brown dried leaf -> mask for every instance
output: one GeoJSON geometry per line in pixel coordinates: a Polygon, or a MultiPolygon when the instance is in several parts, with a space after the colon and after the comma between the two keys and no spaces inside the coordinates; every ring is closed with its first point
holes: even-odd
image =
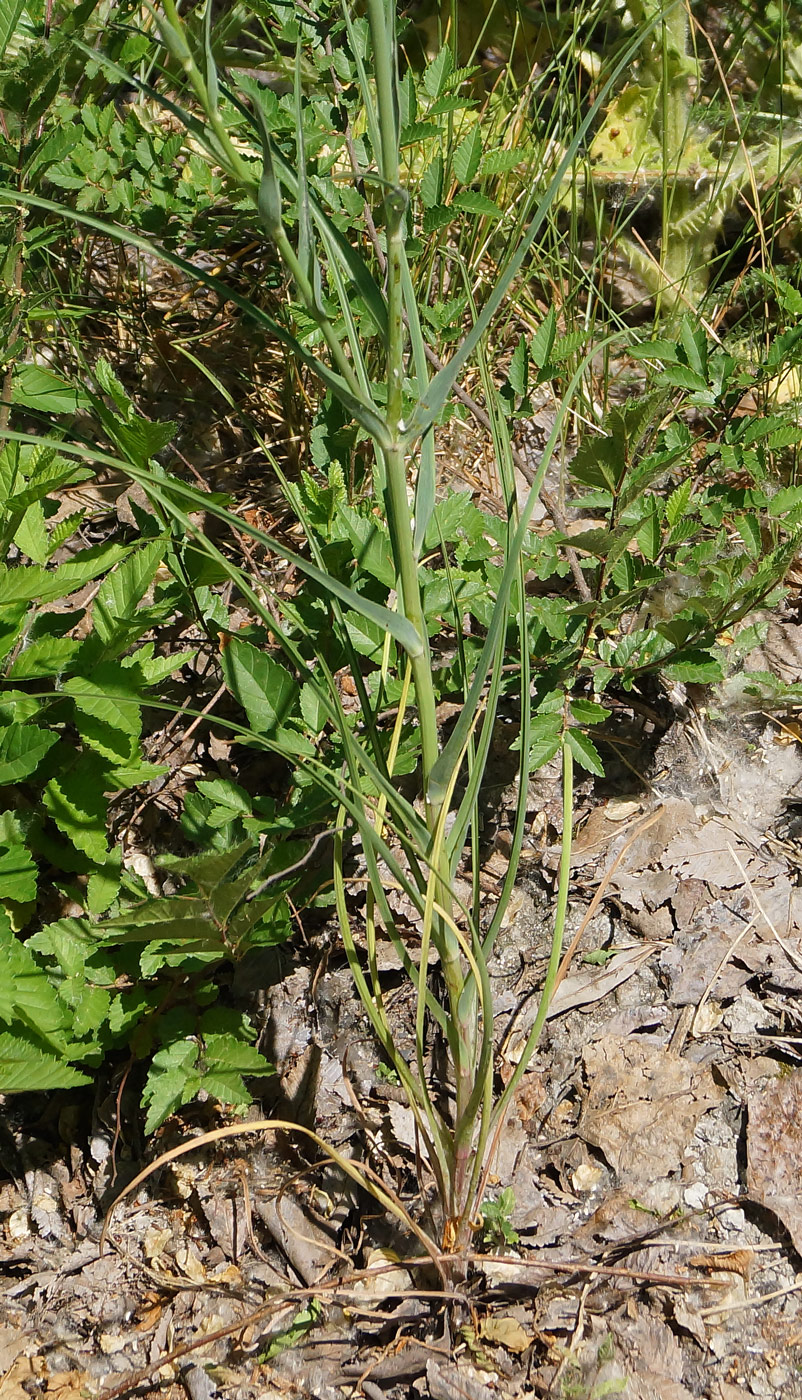
{"type": "Polygon", "coordinates": [[[748,1099],[747,1151],[748,1155],[747,1186],[751,1198],[774,1213],[788,1229],[796,1249],[802,1251],[802,1182],[800,1178],[800,1165],[802,1161],[802,1070],[797,1070],[751,1094],[748,1099]]]}
{"type": "Polygon", "coordinates": [[[710,1072],[670,1053],[663,1047],[650,1046],[633,1039],[607,1040],[586,1046],[583,1057],[590,1084],[586,1110],[581,1119],[581,1136],[600,1149],[621,1178],[630,1182],[651,1181],[679,1169],[683,1153],[700,1117],[721,1098],[723,1091],[715,1085],[710,1072]]]}
{"type": "Polygon", "coordinates": [[[508,1315],[495,1315],[484,1319],[479,1326],[479,1337],[492,1345],[499,1345],[514,1353],[521,1354],[527,1350],[534,1338],[518,1320],[508,1315]]]}

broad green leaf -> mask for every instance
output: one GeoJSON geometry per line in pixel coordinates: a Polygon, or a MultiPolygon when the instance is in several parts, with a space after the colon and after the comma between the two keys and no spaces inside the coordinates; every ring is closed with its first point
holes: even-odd
{"type": "Polygon", "coordinates": [[[40,501],[36,501],[26,508],[22,519],[14,534],[14,542],[22,553],[36,563],[46,565],[50,552],[50,543],[45,524],[44,511],[40,501]]]}
{"type": "MultiPolygon", "coordinates": [[[[0,563],[0,603],[4,609],[19,602],[29,602],[42,598],[46,585],[54,577],[39,565],[20,565],[12,568],[0,563]]],[[[57,592],[54,596],[60,596],[57,592]]]]}
{"type": "Polygon", "coordinates": [[[482,153],[482,135],[480,125],[477,123],[459,145],[453,156],[453,172],[460,184],[468,185],[473,181],[478,169],[482,153]]]}
{"type": "Polygon", "coordinates": [[[33,774],[41,761],[58,740],[58,735],[28,723],[16,722],[0,730],[0,786],[17,783],[33,774]]]}
{"type": "Polygon", "coordinates": [[[498,149],[487,151],[482,159],[481,168],[481,175],[491,175],[504,174],[523,164],[527,156],[519,149],[498,149]]]}
{"type": "Polygon", "coordinates": [[[454,197],[451,208],[492,218],[503,218],[503,211],[494,201],[482,194],[475,191],[465,190],[460,192],[454,197]]]}
{"type": "Polygon", "coordinates": [[[196,786],[199,792],[216,804],[230,808],[233,813],[251,814],[253,806],[252,800],[244,789],[229,779],[218,778],[207,781],[199,781],[196,786]]]}
{"type": "Polygon", "coordinates": [[[347,613],[344,617],[350,641],[356,651],[378,663],[380,662],[384,646],[385,634],[382,629],[367,619],[353,613],[347,613]]]}
{"type": "Polygon", "coordinates": [[[530,770],[535,771],[550,761],[560,749],[562,729],[562,717],[559,713],[533,716],[530,732],[530,770]]]}
{"type": "Polygon", "coordinates": [[[360,515],[351,507],[343,505],[338,508],[338,516],[343,522],[350,538],[356,561],[361,571],[365,571],[390,588],[394,587],[397,581],[388,534],[377,519],[360,515]]]}
{"type": "Polygon", "coordinates": [[[178,652],[173,652],[166,656],[152,656],[152,645],[148,644],[146,648],[141,648],[123,662],[123,666],[134,665],[142,675],[144,684],[149,687],[157,684],[193,660],[197,653],[196,649],[178,652]]]}
{"type": "Polygon", "coordinates": [[[571,728],[566,731],[566,739],[577,762],[585,769],[596,776],[604,777],[604,768],[602,762],[594,743],[581,729],[571,728]]]}
{"type": "Polygon", "coordinates": [[[657,510],[652,510],[638,529],[636,537],[639,549],[646,560],[652,563],[655,559],[660,549],[662,540],[659,520],[657,510]]]}
{"type": "Polygon", "coordinates": [[[662,339],[652,341],[629,347],[628,354],[634,359],[655,359],[663,363],[677,363],[677,346],[675,342],[662,339]]]}
{"type": "Polygon", "coordinates": [[[15,658],[7,673],[8,677],[13,680],[33,679],[40,677],[60,675],[69,666],[81,649],[83,642],[73,638],[51,636],[32,641],[21,650],[15,658]]]}
{"type": "Polygon", "coordinates": [[[66,769],[48,783],[43,796],[45,810],[61,831],[74,845],[98,865],[104,864],[108,856],[106,839],[107,805],[105,800],[103,770],[94,755],[84,753],[72,768],[66,769]]]}
{"type": "Polygon", "coordinates": [[[195,1097],[202,1086],[202,1076],[198,1068],[199,1047],[195,1039],[175,1042],[159,1051],[154,1056],[142,1094],[143,1105],[148,1108],[145,1124],[145,1133],[153,1133],[172,1112],[195,1097]]]}
{"type": "Polygon", "coordinates": [[[204,1067],[203,1086],[208,1092],[223,1103],[238,1105],[247,1105],[251,1098],[244,1085],[242,1075],[265,1076],[276,1074],[276,1069],[252,1046],[244,1044],[228,1035],[204,1035],[203,1063],[204,1067]]]}
{"type": "Polygon", "coordinates": [[[678,654],[672,661],[661,668],[667,677],[685,682],[708,684],[720,681],[723,677],[723,671],[720,663],[708,653],[700,650],[689,649],[678,654]]]}
{"type": "Polygon", "coordinates": [[[218,852],[206,851],[201,855],[186,858],[162,857],[159,864],[164,868],[192,879],[201,891],[209,895],[254,851],[253,842],[244,841],[227,850],[218,852]]]}
{"type": "Polygon", "coordinates": [[[6,847],[0,846],[0,900],[8,900],[20,903],[26,903],[36,898],[37,886],[37,869],[27,848],[19,843],[6,847]]]}
{"type": "Polygon", "coordinates": [[[86,676],[72,676],[63,684],[63,691],[71,696],[75,704],[77,724],[82,737],[88,744],[114,763],[123,766],[136,756],[138,737],[141,731],[141,711],[135,676],[122,667],[106,661],[95,668],[91,679],[86,676]]]}
{"type": "Polygon", "coordinates": [[[544,368],[549,362],[556,335],[556,310],[552,306],[540,326],[531,339],[529,346],[529,353],[532,360],[539,369],[544,368]]]}
{"type": "Polygon", "coordinates": [[[95,871],[89,877],[87,888],[87,909],[95,918],[107,911],[117,897],[120,889],[120,852],[118,848],[112,855],[106,865],[95,871]]]}
{"type": "Polygon", "coordinates": [[[75,484],[94,475],[89,469],[77,466],[58,454],[54,448],[39,448],[33,450],[26,461],[27,483],[18,480],[7,504],[15,510],[22,509],[42,500],[65,484],[75,484]]]}
{"type": "Polygon", "coordinates": [[[580,697],[571,697],[571,711],[574,718],[582,725],[603,723],[609,717],[610,711],[600,704],[580,697]]]}
{"type": "Polygon", "coordinates": [[[130,553],[130,547],[112,543],[92,547],[77,554],[70,560],[57,568],[54,572],[47,575],[47,584],[42,590],[41,597],[43,601],[66,597],[109,570],[130,553]]]}
{"type": "Polygon", "coordinates": [[[38,966],[31,952],[13,933],[7,915],[0,909],[0,1020],[8,1025],[17,1020],[32,1029],[38,1038],[60,1051],[65,1049],[68,1014],[44,970],[38,966]]]}
{"type": "Polygon", "coordinates": [[[446,86],[448,78],[454,66],[454,61],[449,46],[444,44],[440,49],[436,56],[427,67],[423,75],[423,89],[430,98],[435,99],[440,96],[446,86]]]}
{"type": "Polygon", "coordinates": [[[0,59],[4,56],[10,42],[16,34],[19,21],[25,8],[25,0],[0,0],[0,59]]]}
{"type": "Polygon", "coordinates": [[[108,645],[126,638],[133,612],[151,583],[160,564],[166,548],[166,541],[154,540],[137,549],[105,578],[99,590],[94,604],[92,616],[95,629],[102,642],[108,645]]]}
{"type": "Polygon", "coordinates": [[[666,503],[666,518],[669,526],[673,527],[684,518],[689,505],[693,484],[692,479],[687,477],[671,494],[666,503]]]}
{"type": "Polygon", "coordinates": [[[760,521],[756,515],[744,514],[737,517],[734,522],[740,532],[745,548],[753,559],[758,559],[762,552],[763,544],[760,521]]]}
{"type": "Polygon", "coordinates": [[[430,209],[438,205],[441,198],[443,178],[443,156],[438,153],[430,161],[423,175],[420,186],[420,197],[425,208],[430,209]]]}
{"type": "Polygon", "coordinates": [[[223,649],[221,660],[223,675],[229,690],[242,706],[254,731],[259,734],[274,734],[289,718],[298,694],[298,686],[286,668],[265,652],[238,638],[232,637],[223,649]]]}
{"type": "Polygon", "coordinates": [[[89,398],[85,392],[76,389],[55,373],[33,364],[26,364],[15,374],[13,382],[12,399],[15,404],[41,412],[73,415],[89,406],[89,398]]]}
{"type": "Polygon", "coordinates": [[[91,1082],[90,1077],[69,1066],[55,1056],[46,1054],[33,1038],[27,1038],[24,1034],[0,1033],[0,1092],[8,1094],[38,1092],[77,1087],[91,1082]]]}
{"type": "Polygon", "coordinates": [[[521,398],[525,396],[528,388],[529,358],[529,352],[525,337],[521,335],[512,356],[507,376],[507,380],[514,393],[521,398]]]}
{"type": "Polygon", "coordinates": [[[192,940],[207,950],[214,948],[221,949],[221,931],[214,926],[206,899],[198,896],[177,895],[148,900],[103,923],[102,928],[105,941],[125,943],[185,943],[192,940]]]}

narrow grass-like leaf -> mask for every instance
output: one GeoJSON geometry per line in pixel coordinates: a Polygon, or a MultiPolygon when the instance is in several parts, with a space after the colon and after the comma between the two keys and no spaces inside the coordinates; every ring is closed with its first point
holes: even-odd
{"type": "Polygon", "coordinates": [[[410,419],[404,436],[406,442],[413,442],[438,418],[463,367],[491,326],[553,205],[562,184],[596,119],[608,100],[619,78],[629,67],[647,35],[662,21],[659,13],[647,24],[639,27],[636,37],[627,44],[577,129],[535,210],[526,233],[502,270],[488,299],[470,331],[443,369],[435,375],[424,398],[420,400],[410,419]]]}
{"type": "Polygon", "coordinates": [[[165,262],[220,296],[221,302],[229,301],[271,333],[280,343],[286,346],[324,382],[349,410],[357,421],[382,445],[389,445],[386,425],[374,406],[355,395],[342,376],[317,357],[259,306],[211,274],[128,228],[26,192],[20,192],[6,185],[0,189],[0,207],[30,206],[96,230],[115,240],[136,248],[147,255],[165,262]]]}
{"type": "MultiPolygon", "coordinates": [[[[176,499],[182,499],[190,510],[210,511],[237,531],[260,541],[281,558],[295,565],[297,569],[339,600],[389,633],[410,656],[422,656],[424,648],[420,635],[405,617],[355,592],[310,561],[290,550],[279,541],[210,500],[209,496],[174,478],[170,480],[168,488],[160,487],[151,474],[141,470],[134,464],[91,448],[58,440],[59,450],[66,454],[123,470],[145,488],[169,510],[175,506],[176,499]]],[[[56,578],[37,566],[6,569],[0,566],[0,587],[4,601],[29,600],[42,596],[48,578],[56,578]]],[[[40,444],[44,440],[6,428],[0,432],[0,437],[15,441],[40,444]]],[[[129,551],[123,547],[111,545],[98,547],[107,551],[107,568],[129,551]]],[[[67,589],[53,584],[45,595],[48,599],[63,596],[67,589]]],[[[67,583],[63,576],[74,567],[66,564],[56,573],[67,583]]],[[[90,578],[105,570],[99,564],[90,578]]],[[[192,534],[191,523],[184,517],[185,526],[192,534]]],[[[81,584],[73,583],[70,592],[81,584]]]]}

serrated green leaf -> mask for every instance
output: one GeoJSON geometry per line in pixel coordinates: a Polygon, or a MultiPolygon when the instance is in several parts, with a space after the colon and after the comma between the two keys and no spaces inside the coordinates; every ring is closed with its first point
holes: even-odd
{"type": "Polygon", "coordinates": [[[452,207],[463,211],[495,219],[503,217],[503,211],[494,201],[479,192],[464,190],[456,194],[452,202],[452,207]]]}
{"type": "Polygon", "coordinates": [[[478,169],[482,154],[482,134],[480,125],[477,123],[463,140],[457,148],[453,157],[453,172],[458,182],[463,185],[468,185],[473,181],[478,169]]]}
{"type": "Polygon", "coordinates": [[[104,794],[104,776],[99,762],[92,754],[83,754],[72,769],[66,769],[48,783],[43,796],[43,804],[48,814],[67,838],[96,864],[103,865],[108,855],[106,840],[107,806],[104,794]]]}
{"type": "Polygon", "coordinates": [[[49,558],[50,550],[49,537],[45,526],[44,511],[40,501],[36,501],[26,508],[22,519],[14,535],[14,541],[21,553],[36,563],[45,564],[49,558]]]}
{"type": "Polygon", "coordinates": [[[689,505],[693,484],[691,478],[687,478],[672,493],[666,503],[666,518],[669,526],[673,527],[684,518],[689,505]]]}
{"type": "Polygon", "coordinates": [[[115,642],[123,642],[128,637],[133,613],[144,594],[152,582],[165,552],[166,541],[154,540],[137,549],[105,577],[96,597],[92,614],[95,629],[102,642],[108,647],[115,642]]]}
{"type": "Polygon", "coordinates": [[[356,651],[378,663],[381,659],[384,645],[384,634],[381,628],[369,620],[354,613],[346,613],[344,619],[350,640],[356,651]]]}
{"type": "Polygon", "coordinates": [[[603,723],[609,717],[610,711],[598,703],[579,697],[572,697],[570,704],[573,717],[582,725],[603,723]]]}
{"type": "Polygon", "coordinates": [[[482,160],[481,167],[481,175],[494,175],[507,173],[523,163],[526,158],[520,150],[499,149],[486,152],[482,160]]]}
{"type": "Polygon", "coordinates": [[[439,205],[426,209],[422,223],[422,233],[431,233],[450,224],[454,217],[454,211],[452,207],[439,205]]]}
{"type": "Polygon", "coordinates": [[[55,1056],[46,1054],[32,1037],[28,1038],[25,1034],[0,1033],[0,1092],[8,1094],[38,1092],[77,1087],[91,1082],[90,1078],[62,1061],[55,1056]]]}
{"type": "Polygon", "coordinates": [[[0,598],[4,609],[19,602],[30,602],[40,598],[46,584],[51,577],[41,565],[21,565],[11,568],[0,563],[0,598]]]}
{"type": "Polygon", "coordinates": [[[123,667],[105,661],[94,668],[92,678],[82,675],[70,677],[63,685],[63,691],[74,699],[76,722],[83,740],[116,765],[125,766],[137,755],[137,742],[141,729],[141,710],[135,677],[123,667]]]}
{"type": "Polygon", "coordinates": [[[109,543],[96,546],[80,552],[47,576],[47,584],[41,589],[40,597],[44,602],[68,596],[101,575],[107,573],[112,567],[129,554],[130,547],[113,543],[109,543]]]}
{"type": "MultiPolygon", "coordinates": [[[[197,649],[181,651],[164,657],[158,656],[152,657],[148,648],[143,648],[133,653],[129,663],[138,668],[142,675],[144,683],[149,687],[159,683],[193,660],[197,653],[197,649]]],[[[129,665],[128,657],[123,664],[129,665]]]]}
{"type": "Polygon", "coordinates": [[[566,739],[577,762],[585,769],[596,776],[604,777],[604,768],[600,757],[594,743],[581,729],[571,728],[566,731],[566,739]]]}
{"type": "Polygon", "coordinates": [[[763,544],[760,521],[756,515],[744,514],[737,517],[733,523],[737,526],[748,554],[754,559],[758,559],[763,551],[763,544]]]}
{"type": "Polygon", "coordinates": [[[675,342],[662,339],[656,340],[629,347],[628,354],[635,359],[655,359],[664,363],[674,364],[677,360],[677,346],[675,342]]]}
{"type": "Polygon", "coordinates": [[[255,733],[260,734],[275,734],[289,717],[298,695],[298,686],[286,668],[266,653],[233,636],[223,650],[221,660],[223,675],[230,692],[242,706],[255,733]]]}
{"type": "Polygon", "coordinates": [[[20,1022],[31,1029],[39,1039],[58,1051],[66,1049],[67,1010],[58,997],[45,971],[39,967],[28,947],[15,936],[5,913],[0,908],[0,1020],[9,1025],[14,1022],[20,1022]]]}
{"type": "Polygon", "coordinates": [[[436,56],[427,67],[423,75],[422,83],[425,93],[431,98],[436,99],[446,87],[448,78],[454,67],[454,60],[448,45],[443,45],[436,56]]]}
{"type": "Polygon", "coordinates": [[[327,708],[324,701],[315,686],[308,682],[301,687],[300,696],[300,709],[304,722],[309,730],[316,735],[320,733],[325,726],[327,718],[327,708]]]}
{"type": "Polygon", "coordinates": [[[89,877],[87,885],[87,909],[93,916],[97,917],[106,912],[118,896],[120,888],[120,851],[116,850],[105,866],[93,872],[89,877]]]}
{"type": "Polygon", "coordinates": [[[158,1051],[154,1056],[142,1093],[143,1104],[148,1109],[145,1124],[145,1133],[153,1133],[171,1113],[197,1096],[202,1084],[202,1077],[198,1067],[199,1046],[194,1039],[175,1042],[158,1051]]]}
{"type": "Polygon", "coordinates": [[[428,164],[420,183],[420,197],[425,208],[430,209],[439,204],[442,192],[443,174],[443,156],[438,152],[428,164]]]}
{"type": "Polygon", "coordinates": [[[660,374],[658,382],[661,387],[667,386],[702,392],[708,389],[707,381],[689,366],[678,363],[665,370],[660,374]]]}
{"type": "Polygon", "coordinates": [[[19,843],[6,847],[0,846],[0,900],[8,900],[20,903],[26,903],[35,899],[37,891],[37,869],[27,848],[19,843]]]}
{"type": "MultiPolygon", "coordinates": [[[[58,742],[58,735],[29,723],[15,722],[0,730],[0,786],[17,783],[32,775],[49,750],[58,742]]],[[[4,697],[7,702],[9,697],[4,697]]]]}
{"type": "Polygon", "coordinates": [[[515,394],[521,399],[526,395],[528,387],[529,353],[525,337],[521,335],[513,353],[507,376],[507,381],[515,394]]]}
{"type": "Polygon", "coordinates": [[[660,525],[657,510],[652,510],[641,525],[637,532],[636,538],[638,546],[644,558],[650,563],[655,560],[659,552],[662,541],[660,525]]]}
{"type": "Polygon", "coordinates": [[[192,879],[201,891],[208,895],[240,865],[250,855],[254,854],[254,842],[246,840],[224,851],[206,851],[200,855],[182,858],[163,856],[160,860],[161,867],[192,879]]]}
{"type": "Polygon", "coordinates": [[[667,677],[685,682],[706,684],[720,681],[723,677],[723,671],[719,662],[708,653],[700,650],[689,649],[675,656],[673,661],[661,668],[667,677]]]}
{"type": "Polygon", "coordinates": [[[35,364],[27,364],[22,366],[14,376],[11,400],[16,404],[40,412],[75,415],[79,410],[89,408],[90,399],[85,393],[72,386],[60,376],[35,364]]]}
{"type": "Polygon", "coordinates": [[[555,308],[551,307],[542,323],[530,340],[529,349],[530,356],[534,364],[541,369],[549,363],[556,334],[556,313],[555,308]]]}
{"type": "Polygon", "coordinates": [[[28,643],[16,656],[7,673],[11,680],[28,680],[40,677],[61,675],[79,653],[83,643],[79,640],[67,637],[45,637],[28,643]]]}
{"type": "Polygon", "coordinates": [[[244,789],[229,779],[217,778],[209,781],[199,781],[196,786],[198,791],[214,803],[231,809],[232,813],[251,814],[253,807],[252,800],[244,789]]]}

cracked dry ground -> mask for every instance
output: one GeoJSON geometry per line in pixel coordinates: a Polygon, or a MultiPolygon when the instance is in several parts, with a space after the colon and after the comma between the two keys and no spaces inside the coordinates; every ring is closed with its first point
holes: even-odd
{"type": "MultiPolygon", "coordinates": [[[[631,709],[606,729],[607,780],[579,789],[569,931],[579,946],[554,1002],[539,1053],[522,1082],[491,1176],[491,1193],[512,1188],[515,1242],[494,1255],[482,1240],[464,1293],[448,1306],[412,1247],[340,1173],[285,1136],[242,1135],[178,1159],[132,1192],[112,1214],[107,1249],[98,1248],[104,1213],[144,1160],[129,1087],[99,1078],[95,1095],[68,1093],[8,1100],[0,1135],[0,1400],[140,1393],[179,1397],[432,1397],[436,1400],[489,1400],[537,1395],[667,1400],[802,1396],[802,1076],[797,995],[802,985],[802,888],[795,842],[796,806],[802,803],[802,752],[794,722],[740,710],[725,692],[688,701],[683,711],[631,709]]],[[[231,994],[261,1020],[263,1047],[281,1073],[251,1115],[293,1117],[343,1151],[360,1152],[414,1210],[420,1169],[410,1110],[377,1072],[376,1054],[332,930],[324,928],[296,947],[269,950],[231,994]]],[[[509,1076],[534,1015],[548,951],[557,851],[558,774],[550,766],[534,776],[530,795],[532,843],[492,964],[499,1076],[509,1076]]],[[[490,783],[498,792],[484,877],[488,908],[505,870],[509,731],[500,723],[490,783]]],[[[772,620],[766,653],[752,663],[797,680],[796,623],[790,615],[772,620]]],[[[211,1105],[198,1104],[164,1127],[148,1158],[221,1122],[211,1105]]],[[[411,1035],[411,1004],[391,954],[381,969],[399,1041],[411,1035]]]]}

